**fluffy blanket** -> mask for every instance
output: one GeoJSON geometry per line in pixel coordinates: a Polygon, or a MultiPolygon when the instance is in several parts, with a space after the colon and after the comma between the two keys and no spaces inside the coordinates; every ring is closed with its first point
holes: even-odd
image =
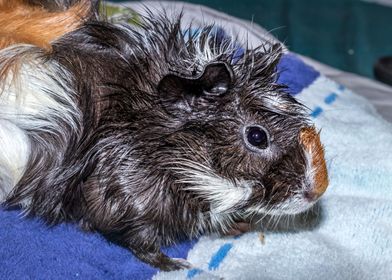
{"type": "Polygon", "coordinates": [[[318,208],[310,214],[299,217],[298,221],[288,220],[276,229],[262,228],[265,236],[262,243],[259,232],[251,232],[236,238],[222,238],[215,236],[206,236],[196,240],[184,242],[164,250],[169,256],[185,258],[194,265],[194,269],[171,272],[160,272],[139,261],[129,251],[108,242],[98,234],[84,233],[70,223],[49,228],[38,218],[23,218],[18,210],[0,211],[0,279],[215,279],[346,279],[388,279],[392,273],[392,125],[381,118],[367,101],[346,88],[326,78],[292,54],[287,53],[279,64],[280,82],[289,85],[289,91],[309,107],[311,115],[317,127],[322,129],[321,137],[326,149],[326,156],[329,166],[331,183],[318,208]]]}

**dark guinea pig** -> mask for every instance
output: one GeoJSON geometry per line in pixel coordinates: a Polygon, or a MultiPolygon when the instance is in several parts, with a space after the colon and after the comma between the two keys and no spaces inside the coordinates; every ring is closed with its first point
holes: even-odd
{"type": "Polygon", "coordinates": [[[50,224],[66,221],[76,222],[85,230],[98,231],[110,240],[122,244],[142,260],[163,270],[179,269],[190,265],[184,261],[172,259],[162,253],[161,246],[213,232],[225,234],[236,228],[236,224],[256,214],[282,215],[299,213],[313,205],[329,185],[320,137],[309,120],[305,108],[285,91],[285,86],[277,84],[276,66],[282,54],[282,46],[268,44],[252,50],[246,50],[242,57],[234,59],[238,47],[233,38],[219,39],[212,26],[202,28],[192,35],[183,36],[179,19],[170,20],[166,15],[144,17],[139,27],[96,21],[91,21],[53,43],[49,54],[31,46],[19,46],[0,52],[0,70],[18,63],[17,71],[2,71],[3,91],[1,95],[2,106],[12,113],[0,115],[0,136],[13,140],[0,151],[19,160],[12,165],[0,156],[2,199],[6,205],[19,205],[29,214],[41,216],[50,224]],[[24,97],[21,103],[13,99],[14,95],[24,97]]]}

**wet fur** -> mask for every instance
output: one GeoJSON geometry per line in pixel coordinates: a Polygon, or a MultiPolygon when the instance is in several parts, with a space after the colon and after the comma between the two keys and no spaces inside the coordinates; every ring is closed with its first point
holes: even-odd
{"type": "Polygon", "coordinates": [[[5,138],[17,135],[28,151],[27,159],[21,156],[18,177],[6,169],[13,169],[0,160],[5,167],[1,175],[5,204],[11,206],[20,205],[27,214],[42,216],[50,225],[65,221],[77,222],[84,230],[99,231],[110,240],[122,244],[142,260],[164,270],[181,269],[188,264],[168,258],[159,248],[185,238],[191,238],[210,232],[226,233],[235,226],[236,222],[258,213],[297,213],[313,205],[304,201],[304,191],[312,188],[307,177],[307,169],[312,167],[299,136],[302,129],[310,126],[304,107],[284,91],[284,86],[277,84],[276,66],[282,54],[280,45],[266,45],[246,52],[237,62],[234,58],[236,43],[230,39],[220,39],[212,26],[204,27],[198,34],[184,38],[180,26],[181,18],[170,20],[166,15],[156,16],[151,15],[137,28],[125,25],[89,20],[78,30],[67,34],[53,43],[49,54],[30,46],[21,46],[0,53],[0,68],[8,66],[7,61],[18,61],[18,68],[3,75],[2,106],[14,112],[8,116],[0,114],[0,122],[12,123],[15,134],[4,133],[5,138]],[[263,125],[274,138],[267,151],[252,152],[243,142],[243,127],[252,124],[263,125]],[[218,81],[227,83],[227,90],[219,94],[206,88],[206,83],[214,84],[218,81]],[[27,97],[20,102],[12,97],[12,93],[27,97]],[[39,86],[32,89],[24,86],[32,81],[39,86]],[[29,72],[30,67],[38,67],[39,71],[29,72]]]}

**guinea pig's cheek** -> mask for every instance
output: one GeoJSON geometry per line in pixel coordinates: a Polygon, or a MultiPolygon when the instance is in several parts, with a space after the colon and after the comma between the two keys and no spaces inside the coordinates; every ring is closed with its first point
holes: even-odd
{"type": "Polygon", "coordinates": [[[305,191],[305,198],[311,201],[317,200],[326,190],[329,184],[327,168],[324,156],[324,150],[320,140],[320,135],[316,131],[314,127],[308,127],[302,129],[299,136],[301,145],[303,146],[306,157],[306,179],[309,184],[310,188],[305,191]]]}

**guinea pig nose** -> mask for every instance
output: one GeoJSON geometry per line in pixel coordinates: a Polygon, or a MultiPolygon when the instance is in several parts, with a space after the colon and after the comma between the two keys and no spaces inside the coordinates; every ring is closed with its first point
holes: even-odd
{"type": "Polygon", "coordinates": [[[311,191],[308,191],[304,193],[304,197],[310,202],[316,201],[323,193],[311,191]]]}
{"type": "Polygon", "coordinates": [[[320,135],[316,131],[315,127],[306,127],[301,129],[299,137],[300,143],[303,147],[307,158],[309,162],[309,166],[307,167],[312,175],[313,187],[307,194],[313,200],[318,198],[324,193],[328,186],[329,182],[328,178],[328,174],[325,160],[324,155],[324,150],[320,140],[320,135]]]}

